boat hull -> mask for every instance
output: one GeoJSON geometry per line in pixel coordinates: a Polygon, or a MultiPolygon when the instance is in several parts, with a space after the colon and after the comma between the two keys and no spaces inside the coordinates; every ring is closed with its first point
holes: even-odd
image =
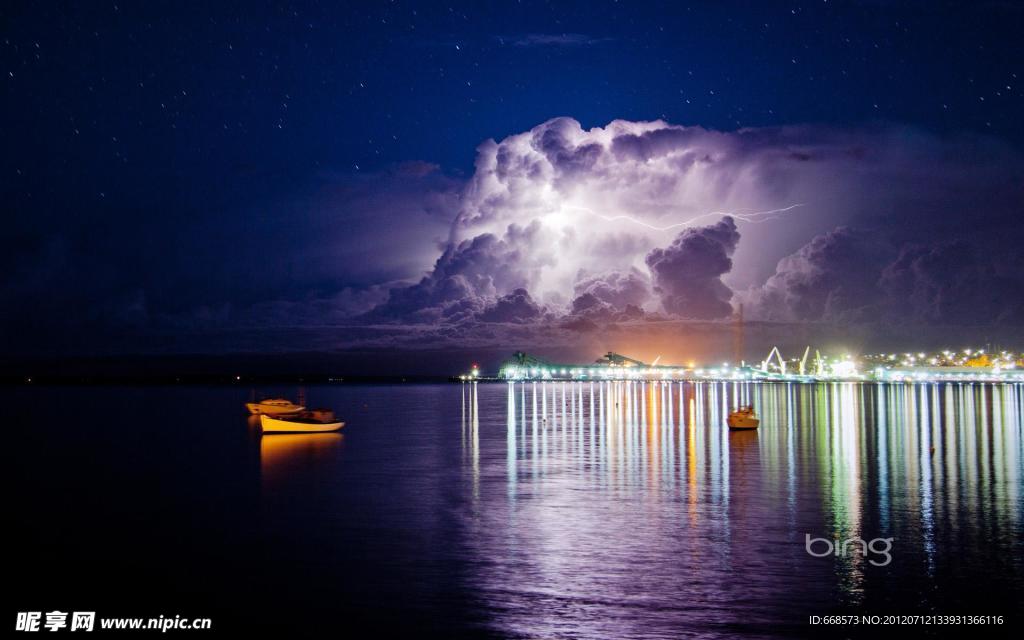
{"type": "Polygon", "coordinates": [[[759,419],[751,406],[747,406],[738,409],[729,413],[727,417],[727,424],[730,429],[735,430],[749,430],[758,428],[759,424],[759,419]]]}
{"type": "Polygon", "coordinates": [[[272,405],[261,403],[246,403],[246,407],[252,415],[277,415],[298,413],[306,408],[300,405],[272,405]]]}
{"type": "Polygon", "coordinates": [[[342,421],[320,422],[289,420],[286,416],[275,417],[264,414],[260,416],[261,427],[262,433],[318,433],[338,431],[346,424],[342,421]]]}
{"type": "Polygon", "coordinates": [[[758,428],[759,424],[759,419],[753,417],[745,416],[736,417],[730,416],[727,422],[729,429],[736,430],[749,430],[758,428]]]}

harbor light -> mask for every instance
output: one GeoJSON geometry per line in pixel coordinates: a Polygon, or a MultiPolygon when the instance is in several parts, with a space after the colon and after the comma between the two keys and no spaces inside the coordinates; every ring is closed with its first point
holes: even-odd
{"type": "MultiPolygon", "coordinates": [[[[845,354],[841,357],[827,357],[817,353],[813,361],[807,362],[809,347],[802,359],[785,358],[774,349],[775,360],[767,359],[752,367],[741,361],[739,366],[726,361],[708,368],[699,367],[692,361],[689,368],[668,363],[656,366],[613,353],[591,364],[549,364],[520,352],[500,369],[499,377],[506,380],[547,381],[589,381],[607,380],[646,382],[660,380],[664,383],[711,380],[737,380],[797,382],[873,380],[881,382],[953,382],[969,380],[1018,383],[1024,382],[1021,366],[1024,360],[1018,360],[1017,352],[1003,352],[999,356],[986,355],[983,350],[964,349],[964,353],[971,352],[974,356],[962,357],[959,352],[903,352],[859,355],[845,354]]],[[[474,362],[472,372],[464,376],[466,380],[488,379],[474,362]]]]}
{"type": "Polygon", "coordinates": [[[849,377],[857,374],[855,363],[851,360],[845,360],[834,363],[832,367],[833,375],[840,377],[849,377]]]}

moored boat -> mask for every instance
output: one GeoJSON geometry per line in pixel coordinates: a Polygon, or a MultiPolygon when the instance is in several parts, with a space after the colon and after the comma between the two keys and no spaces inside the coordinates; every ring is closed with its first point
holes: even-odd
{"type": "Polygon", "coordinates": [[[333,411],[325,409],[317,409],[286,415],[279,415],[273,416],[265,414],[260,415],[261,428],[263,433],[314,433],[338,431],[346,424],[336,418],[333,411]]]}
{"type": "Polygon", "coordinates": [[[282,398],[277,398],[273,399],[265,399],[258,402],[245,403],[247,408],[252,415],[262,415],[266,414],[273,415],[297,413],[303,411],[305,407],[282,398]]]}
{"type": "Polygon", "coordinates": [[[752,406],[745,406],[733,411],[728,415],[727,424],[730,429],[741,430],[756,429],[759,425],[759,419],[756,415],[752,406]]]}

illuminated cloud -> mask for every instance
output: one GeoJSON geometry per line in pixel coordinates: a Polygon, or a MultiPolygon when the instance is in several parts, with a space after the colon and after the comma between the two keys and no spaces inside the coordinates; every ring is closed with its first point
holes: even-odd
{"type": "Polygon", "coordinates": [[[779,261],[776,271],[762,287],[753,288],[740,294],[752,317],[783,322],[806,322],[907,324],[920,327],[930,325],[1024,325],[1024,270],[1019,259],[997,255],[984,255],[968,242],[959,239],[928,244],[906,243],[896,248],[886,236],[840,226],[831,232],[817,236],[797,251],[779,261]]]}
{"type": "Polygon", "coordinates": [[[734,220],[730,217],[725,217],[717,224],[705,227],[687,229],[679,233],[673,243],[664,249],[655,249],[646,256],[646,262],[654,277],[655,290],[660,296],[662,306],[666,312],[681,317],[696,319],[718,319],[728,316],[732,310],[731,303],[732,291],[722,283],[721,277],[732,269],[731,257],[740,239],[734,220]]]}
{"type": "Polygon", "coordinates": [[[541,231],[539,222],[533,221],[526,228],[511,223],[502,236],[484,233],[449,246],[437,260],[432,271],[415,285],[392,288],[388,300],[365,315],[366,320],[419,322],[456,321],[473,316],[508,293],[518,290],[526,291],[535,279],[535,274],[550,262],[551,258],[535,245],[541,231]]]}
{"type": "Polygon", "coordinates": [[[833,231],[817,236],[794,253],[780,260],[775,272],[762,287],[751,292],[746,301],[750,316],[773,321],[862,321],[870,318],[872,310],[877,311],[881,301],[877,285],[880,270],[884,264],[884,253],[877,240],[864,233],[845,227],[838,227],[833,231]]]}
{"type": "Polygon", "coordinates": [[[528,291],[522,288],[518,288],[506,295],[501,297],[493,304],[477,315],[478,319],[484,322],[509,323],[525,323],[538,320],[543,314],[543,309],[533,301],[528,291]]]}
{"type": "MultiPolygon", "coordinates": [[[[389,299],[365,317],[374,321],[461,324],[463,330],[483,317],[498,317],[499,300],[514,293],[539,311],[516,315],[517,323],[545,322],[562,315],[559,327],[590,332],[613,323],[648,318],[723,319],[742,301],[748,318],[788,322],[859,322],[892,318],[895,289],[910,287],[918,322],[966,321],[949,303],[953,282],[988,277],[993,285],[1011,292],[1020,274],[1005,257],[1016,250],[1019,224],[1008,230],[1019,208],[1023,162],[1017,152],[991,140],[975,137],[943,139],[899,127],[854,130],[801,126],[720,132],[653,122],[617,121],[587,130],[572,118],[557,118],[497,142],[489,139],[479,146],[473,175],[463,187],[444,251],[431,271],[415,285],[392,288],[389,299]],[[971,277],[925,267],[920,257],[907,276],[896,257],[903,245],[939,245],[967,226],[968,244],[984,243],[991,254],[1005,256],[987,267],[951,263],[972,272],[971,277]],[[965,224],[982,207],[981,223],[965,224]],[[891,264],[885,283],[881,273],[891,264]]],[[[999,308],[992,318],[1014,317],[1012,310],[999,308]]]]}
{"type": "Polygon", "coordinates": [[[855,130],[808,125],[721,132],[654,122],[617,121],[587,130],[572,118],[557,118],[499,141],[487,140],[478,147],[473,175],[462,180],[428,163],[406,163],[375,173],[323,174],[287,202],[266,204],[266,210],[209,216],[199,228],[168,219],[140,218],[117,243],[98,238],[88,224],[48,234],[15,217],[11,250],[0,262],[0,290],[11,303],[0,316],[0,333],[8,350],[75,349],[84,334],[99,348],[161,341],[163,336],[181,333],[185,345],[259,346],[258,332],[271,332],[276,346],[396,347],[572,344],[601,349],[676,343],[684,320],[722,321],[741,302],[747,319],[789,323],[852,325],[900,326],[1023,325],[1024,162],[1019,151],[981,135],[941,137],[894,125],[855,130]],[[230,331],[246,338],[236,344],[225,337],[230,331]]]}
{"type": "MultiPolygon", "coordinates": [[[[679,127],[660,122],[613,122],[606,127],[585,130],[572,118],[558,118],[499,142],[487,141],[478,148],[475,173],[465,186],[444,254],[430,274],[407,290],[398,288],[373,317],[401,320],[444,317],[437,307],[447,307],[445,279],[467,275],[459,300],[469,298],[481,307],[516,288],[525,288],[538,303],[567,313],[597,308],[621,312],[627,305],[652,311],[663,308],[679,313],[678,304],[649,296],[652,273],[646,255],[671,243],[680,231],[712,225],[728,214],[743,224],[763,224],[786,215],[797,208],[781,170],[769,175],[759,168],[778,152],[758,136],[726,135],[696,127],[679,127]],[[493,270],[463,259],[465,255],[491,254],[493,249],[502,255],[487,259],[493,270]],[[602,274],[630,274],[604,280],[602,274]]],[[[669,272],[668,262],[658,274],[670,295],[683,296],[697,317],[719,316],[730,296],[719,278],[730,269],[727,265],[713,276],[717,286],[707,281],[689,287],[669,272]]],[[[804,163],[782,154],[781,163],[804,163]]],[[[701,277],[699,267],[691,266],[692,277],[701,277]]],[[[736,242],[727,242],[731,256],[736,242]]]]}
{"type": "Polygon", "coordinates": [[[621,312],[631,308],[639,310],[647,303],[651,295],[650,277],[635,267],[623,272],[615,271],[594,275],[579,272],[574,288],[574,297],[571,304],[571,311],[575,314],[585,313],[585,314],[621,312]]]}

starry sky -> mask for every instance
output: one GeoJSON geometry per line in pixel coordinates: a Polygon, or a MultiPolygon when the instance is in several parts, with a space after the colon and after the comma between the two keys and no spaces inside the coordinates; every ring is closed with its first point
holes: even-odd
{"type": "Polygon", "coordinates": [[[1013,250],[1021,213],[1024,5],[1016,2],[829,2],[202,3],[184,2],[5,3],[0,12],[2,187],[6,252],[0,260],[0,291],[10,303],[0,316],[5,348],[53,353],[259,350],[272,334],[275,349],[397,348],[467,339],[483,344],[532,339],[534,329],[557,327],[566,343],[582,336],[595,343],[624,322],[719,321],[742,303],[764,321],[895,325],[872,296],[878,289],[919,302],[913,321],[922,325],[1020,326],[1024,317],[1013,303],[1024,273],[1013,250]],[[998,283],[979,316],[960,313],[952,300],[980,282],[998,283]],[[572,245],[564,229],[606,225],[618,215],[625,225],[572,245]],[[595,245],[611,247],[607,273],[584,259],[595,245]],[[603,192],[616,209],[597,212],[581,193],[603,192]],[[696,175],[677,161],[697,149],[706,168],[696,175]],[[848,282],[844,264],[873,264],[859,282],[848,282]],[[547,245],[568,247],[558,258],[540,256],[547,245]],[[716,191],[692,186],[697,179],[721,185],[716,191]],[[893,246],[866,246],[883,235],[893,246]],[[533,169],[506,172],[510,161],[533,169]]]}

